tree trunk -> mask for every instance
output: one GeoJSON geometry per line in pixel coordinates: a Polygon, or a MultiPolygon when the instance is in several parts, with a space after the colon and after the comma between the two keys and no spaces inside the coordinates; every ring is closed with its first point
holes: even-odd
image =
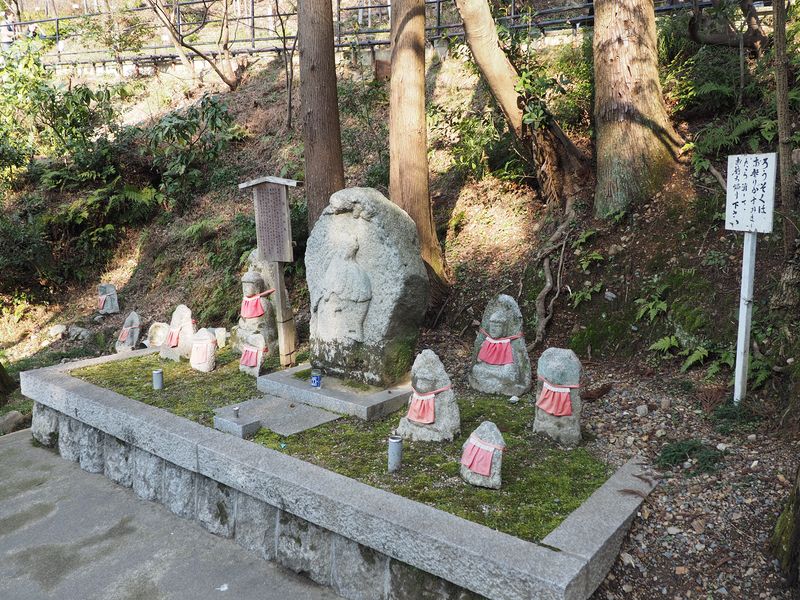
{"type": "Polygon", "coordinates": [[[781,569],[786,577],[790,586],[797,587],[800,573],[800,468],[795,475],[794,486],[787,505],[779,517],[772,535],[771,544],[772,553],[779,559],[781,569]]]}
{"type": "Polygon", "coordinates": [[[540,129],[532,131],[523,122],[523,110],[525,101],[516,90],[519,75],[501,47],[496,27],[487,0],[456,0],[456,4],[464,25],[466,40],[476,63],[491,93],[504,115],[509,128],[516,138],[522,153],[533,165],[535,176],[543,199],[549,204],[561,207],[568,213],[573,198],[589,176],[582,156],[553,119],[540,129]]]}
{"type": "MultiPolygon", "coordinates": [[[[437,235],[429,192],[429,173],[427,153],[427,131],[425,105],[425,7],[424,0],[395,0],[392,13],[391,36],[390,123],[389,128],[390,170],[389,194],[392,201],[406,211],[416,224],[419,236],[422,258],[428,268],[428,272],[441,282],[446,282],[445,260],[437,235]]],[[[434,291],[439,287],[432,279],[434,291]]],[[[432,300],[436,303],[438,294],[434,294],[432,300]]]]}
{"type": "Polygon", "coordinates": [[[795,207],[795,180],[793,170],[791,141],[791,121],[789,101],[788,78],[788,62],[786,50],[786,6],[783,0],[773,0],[775,67],[777,114],[779,153],[779,167],[781,210],[784,216],[783,221],[784,254],[786,258],[791,257],[794,250],[794,240],[797,234],[790,221],[795,207]]]}
{"type": "Polygon", "coordinates": [[[344,188],[344,179],[335,64],[332,5],[329,0],[304,0],[298,3],[300,90],[305,163],[305,186],[308,210],[308,223],[310,232],[334,192],[344,188]]]}
{"type": "MultiPolygon", "coordinates": [[[[2,364],[0,362],[0,395],[4,395],[9,393],[17,386],[12,379],[8,374],[2,364]]],[[[0,404],[2,404],[1,400],[0,404]]]]}
{"type": "MultiPolygon", "coordinates": [[[[721,14],[716,15],[711,18],[706,18],[703,14],[699,4],[699,0],[693,0],[693,15],[689,22],[689,37],[694,41],[700,44],[721,45],[736,47],[742,46],[754,49],[759,54],[766,47],[768,39],[761,26],[760,21],[752,0],[740,0],[739,4],[746,26],[746,30],[740,34],[728,18],[721,14]]],[[[716,9],[721,7],[720,0],[711,0],[716,9]]]]}
{"type": "Polygon", "coordinates": [[[595,0],[594,50],[597,181],[595,196],[595,215],[603,218],[626,209],[629,205],[651,197],[672,174],[681,143],[668,118],[661,91],[657,59],[657,41],[653,0],[595,0]]]}

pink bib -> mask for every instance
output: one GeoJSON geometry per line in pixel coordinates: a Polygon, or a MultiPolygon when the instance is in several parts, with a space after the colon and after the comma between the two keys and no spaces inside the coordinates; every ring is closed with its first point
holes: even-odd
{"type": "Polygon", "coordinates": [[[513,350],[511,346],[511,341],[522,337],[522,333],[503,338],[492,338],[482,328],[480,331],[486,336],[479,350],[477,357],[482,362],[493,365],[504,365],[513,363],[513,350]]]}
{"type": "Polygon", "coordinates": [[[503,452],[504,448],[484,441],[479,438],[473,433],[470,437],[461,457],[461,464],[467,467],[472,472],[488,477],[491,475],[491,470],[493,454],[495,450],[503,452]]]}
{"type": "Polygon", "coordinates": [[[243,297],[241,305],[240,313],[243,318],[256,318],[264,315],[265,312],[261,302],[261,298],[267,296],[276,290],[271,289],[256,295],[243,297]]]}
{"type": "Polygon", "coordinates": [[[201,342],[199,343],[193,344],[191,353],[190,358],[190,364],[201,364],[207,362],[209,348],[209,344],[205,342],[201,342]]]}
{"type": "Polygon", "coordinates": [[[240,366],[252,367],[256,367],[258,363],[259,350],[253,346],[245,345],[243,349],[242,355],[240,361],[240,366]]]}
{"type": "Polygon", "coordinates": [[[572,411],[570,393],[570,389],[580,387],[577,385],[563,385],[557,386],[552,384],[540,376],[539,379],[543,382],[542,391],[537,401],[536,406],[547,413],[554,416],[572,416],[572,411]]]}
{"type": "Polygon", "coordinates": [[[127,340],[129,336],[129,332],[131,328],[125,328],[123,327],[119,335],[118,340],[118,341],[123,342],[127,340]]]}
{"type": "Polygon", "coordinates": [[[419,394],[415,389],[412,394],[407,417],[409,420],[420,424],[431,424],[435,422],[435,397],[437,393],[450,389],[450,386],[446,386],[437,390],[424,394],[419,394]]]}
{"type": "Polygon", "coordinates": [[[104,308],[108,295],[99,295],[98,298],[98,310],[102,310],[104,308]]]}
{"type": "Polygon", "coordinates": [[[170,329],[167,338],[166,342],[169,347],[174,348],[178,346],[179,344],[180,330],[176,329],[170,329]]]}

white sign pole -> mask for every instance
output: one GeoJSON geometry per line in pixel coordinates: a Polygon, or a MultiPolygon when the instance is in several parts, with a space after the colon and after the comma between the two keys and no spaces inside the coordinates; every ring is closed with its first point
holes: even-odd
{"type": "Polygon", "coordinates": [[[734,396],[734,403],[738,405],[746,395],[748,375],[750,338],[753,302],[754,282],[757,236],[757,232],[744,232],[743,264],[740,296],[739,319],[735,373],[734,396]]]}
{"type": "Polygon", "coordinates": [[[726,230],[744,232],[743,266],[742,272],[734,388],[734,404],[738,405],[746,396],[749,364],[749,351],[754,291],[754,281],[757,237],[758,233],[772,233],[776,166],[776,153],[728,156],[726,212],[726,230]]]}

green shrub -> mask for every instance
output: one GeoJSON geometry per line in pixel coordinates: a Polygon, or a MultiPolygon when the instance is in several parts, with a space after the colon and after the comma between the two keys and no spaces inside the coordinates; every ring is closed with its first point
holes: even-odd
{"type": "Polygon", "coordinates": [[[663,448],[656,464],[661,468],[674,468],[690,460],[694,463],[687,471],[687,475],[692,476],[703,473],[710,473],[716,471],[722,458],[723,453],[695,439],[687,439],[668,444],[663,448]]]}
{"type": "Polygon", "coordinates": [[[37,225],[13,220],[0,213],[0,281],[0,293],[10,294],[18,290],[29,290],[38,287],[42,273],[47,271],[52,263],[52,258],[47,244],[43,237],[41,228],[37,225]]]}

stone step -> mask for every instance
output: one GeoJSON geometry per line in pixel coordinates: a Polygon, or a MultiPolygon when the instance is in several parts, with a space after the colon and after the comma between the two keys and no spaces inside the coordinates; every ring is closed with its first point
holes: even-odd
{"type": "Polygon", "coordinates": [[[326,375],[322,381],[322,388],[313,388],[307,379],[294,376],[310,369],[310,365],[306,363],[293,368],[274,372],[257,378],[257,388],[268,395],[274,396],[341,414],[353,415],[365,420],[373,420],[392,413],[406,404],[412,391],[410,379],[398,383],[388,389],[382,389],[370,386],[369,389],[361,390],[348,385],[338,378],[326,375]]]}
{"type": "Polygon", "coordinates": [[[267,395],[263,397],[255,398],[241,403],[215,409],[214,428],[241,438],[251,437],[262,427],[284,436],[289,436],[340,418],[340,415],[298,402],[272,396],[267,395]],[[238,418],[234,414],[234,408],[238,408],[238,418]]]}

